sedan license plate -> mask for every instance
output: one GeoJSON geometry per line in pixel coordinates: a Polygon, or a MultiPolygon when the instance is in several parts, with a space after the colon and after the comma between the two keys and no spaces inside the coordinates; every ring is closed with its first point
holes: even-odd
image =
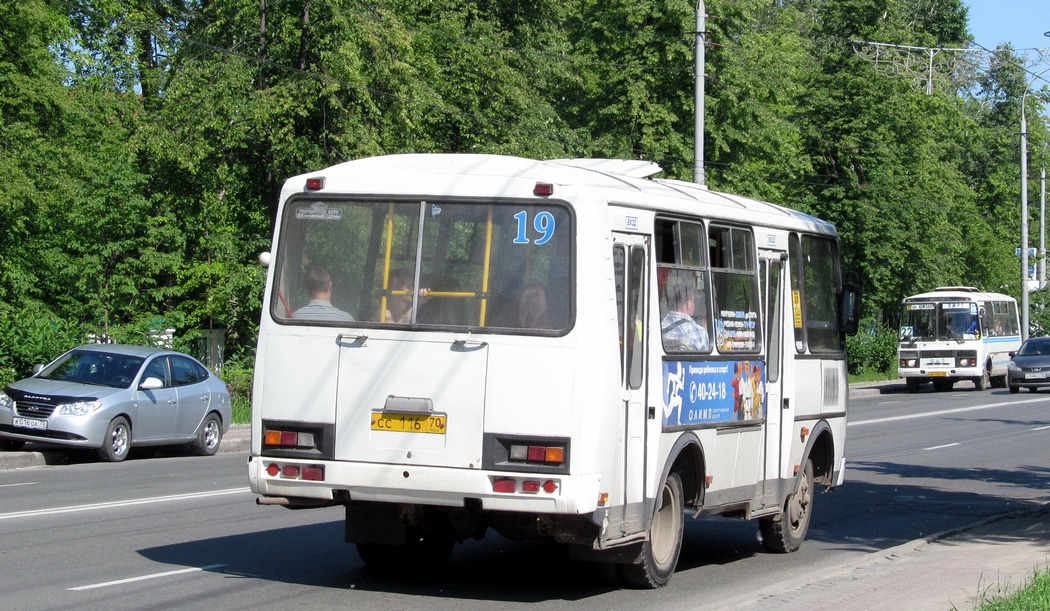
{"type": "Polygon", "coordinates": [[[17,427],[39,430],[47,430],[47,420],[41,420],[18,417],[14,417],[12,420],[12,426],[17,427]]]}
{"type": "Polygon", "coordinates": [[[1045,379],[1046,374],[1041,372],[1039,373],[1025,373],[1025,379],[1045,379]]]}
{"type": "Polygon", "coordinates": [[[415,414],[374,411],[371,414],[371,429],[375,431],[389,431],[415,433],[438,434],[442,435],[446,433],[447,416],[434,414],[415,414]]]}

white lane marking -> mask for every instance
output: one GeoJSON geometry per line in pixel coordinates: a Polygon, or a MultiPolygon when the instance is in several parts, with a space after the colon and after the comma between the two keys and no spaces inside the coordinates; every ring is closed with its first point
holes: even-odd
{"type": "Polygon", "coordinates": [[[888,401],[878,402],[877,405],[886,405],[900,403],[902,402],[899,400],[895,400],[893,401],[888,401]]]}
{"type": "Polygon", "coordinates": [[[1037,431],[1049,429],[1050,429],[1050,426],[1041,426],[1043,427],[1037,427],[1030,430],[1037,431]]]}
{"type": "Polygon", "coordinates": [[[215,564],[202,567],[195,567],[158,573],[147,575],[81,586],[67,588],[67,591],[81,591],[147,580],[194,572],[216,569],[227,565],[224,564],[215,564]]]}
{"type": "Polygon", "coordinates": [[[961,443],[957,442],[933,447],[924,448],[925,451],[929,451],[947,448],[960,445],[961,443]]]}
{"type": "Polygon", "coordinates": [[[39,484],[39,482],[21,482],[23,483],[0,484],[0,488],[20,486],[35,485],[39,484]]]}
{"type": "Polygon", "coordinates": [[[175,495],[120,501],[34,510],[6,513],[0,514],[0,520],[23,517],[29,517],[97,510],[173,501],[241,493],[251,491],[247,486],[239,488],[189,494],[175,495]]]}
{"type": "Polygon", "coordinates": [[[1044,402],[1048,400],[1045,398],[1039,398],[1016,401],[1004,402],[960,408],[957,408],[937,411],[874,419],[857,421],[849,421],[846,426],[856,426],[868,424],[891,422],[912,419],[938,416],[992,408],[1006,406],[1018,405],[1027,403],[1044,402]]]}

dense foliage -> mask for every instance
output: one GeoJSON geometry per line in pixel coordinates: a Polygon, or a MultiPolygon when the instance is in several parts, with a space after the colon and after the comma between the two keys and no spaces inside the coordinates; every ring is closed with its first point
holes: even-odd
{"type": "MultiPolygon", "coordinates": [[[[119,336],[158,326],[174,328],[185,340],[199,330],[224,329],[227,358],[243,367],[253,352],[263,276],[255,260],[268,245],[279,188],[286,177],[360,156],[402,152],[487,152],[539,157],[594,156],[654,159],[670,177],[693,179],[695,3],[691,0],[129,0],[0,0],[0,169],[6,179],[0,202],[0,369],[9,378],[89,333],[119,336]]],[[[908,78],[886,74],[856,52],[852,40],[959,49],[968,43],[966,12],[961,0],[711,0],[707,1],[705,177],[712,188],[767,199],[826,218],[840,228],[846,266],[863,279],[868,324],[890,328],[901,296],[942,285],[963,284],[1018,294],[1019,171],[1018,120],[1026,90],[1031,169],[1043,167],[1047,132],[1042,114],[1045,82],[1009,47],[999,49],[978,67],[961,62],[929,92],[908,78]]],[[[1031,180],[1029,201],[1038,203],[1038,180],[1031,180]]],[[[1033,204],[1031,228],[1038,230],[1038,206],[1033,204]]]]}

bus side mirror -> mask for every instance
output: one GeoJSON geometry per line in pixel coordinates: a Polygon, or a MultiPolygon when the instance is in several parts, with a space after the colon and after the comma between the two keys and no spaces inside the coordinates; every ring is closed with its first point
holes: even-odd
{"type": "Polygon", "coordinates": [[[840,304],[841,328],[844,333],[851,336],[855,335],[859,329],[860,307],[860,290],[857,285],[848,283],[843,285],[840,295],[840,304]]]}

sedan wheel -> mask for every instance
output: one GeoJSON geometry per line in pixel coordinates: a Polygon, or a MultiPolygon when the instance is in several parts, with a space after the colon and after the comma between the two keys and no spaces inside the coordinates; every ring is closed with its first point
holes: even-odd
{"type": "Polygon", "coordinates": [[[1013,385],[1009,385],[1009,392],[1012,394],[1016,394],[1020,391],[1020,387],[1013,385]]]}
{"type": "Polygon", "coordinates": [[[118,462],[122,461],[126,458],[130,448],[131,436],[131,429],[127,420],[123,417],[118,417],[110,422],[105,436],[103,440],[103,444],[99,449],[99,456],[101,460],[109,462],[118,462]]]}
{"type": "Polygon", "coordinates": [[[197,438],[192,446],[195,454],[203,456],[209,456],[215,454],[220,444],[222,436],[222,428],[220,420],[216,414],[210,413],[205,419],[198,432],[197,438]]]}

